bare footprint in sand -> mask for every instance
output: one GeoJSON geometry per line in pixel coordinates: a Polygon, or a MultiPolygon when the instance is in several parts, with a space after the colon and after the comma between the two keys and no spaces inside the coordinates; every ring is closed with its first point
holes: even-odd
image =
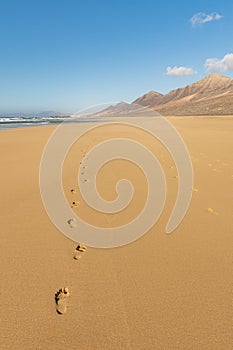
{"type": "Polygon", "coordinates": [[[72,218],[67,221],[67,222],[70,227],[73,228],[77,227],[76,219],[74,218],[72,218]]]}
{"type": "Polygon", "coordinates": [[[211,214],[218,215],[220,214],[212,208],[210,207],[206,209],[207,212],[211,214]]]}
{"type": "Polygon", "coordinates": [[[63,314],[67,312],[67,300],[70,295],[68,287],[64,287],[64,288],[59,289],[55,294],[56,310],[58,314],[63,314]]]}
{"type": "Polygon", "coordinates": [[[72,204],[71,208],[75,207],[79,207],[77,206],[81,203],[77,201],[73,201],[72,204]]]}
{"type": "Polygon", "coordinates": [[[80,260],[83,254],[86,250],[87,249],[84,245],[80,244],[77,245],[79,246],[77,246],[75,251],[74,258],[76,260],[80,260]]]}

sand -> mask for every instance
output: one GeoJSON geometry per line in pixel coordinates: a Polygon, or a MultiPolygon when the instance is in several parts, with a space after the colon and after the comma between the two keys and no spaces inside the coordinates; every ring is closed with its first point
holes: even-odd
{"type": "MultiPolygon", "coordinates": [[[[168,184],[168,196],[163,214],[157,224],[144,236],[134,243],[115,249],[97,249],[88,247],[81,252],[77,251],[77,243],[68,239],[53,226],[42,205],[39,189],[39,165],[43,149],[54,128],[42,127],[0,131],[1,172],[0,195],[1,282],[0,333],[0,349],[93,350],[129,349],[136,350],[228,350],[232,349],[232,328],[233,236],[232,211],[233,169],[232,146],[233,118],[190,118],[169,118],[186,142],[193,162],[195,181],[192,201],[188,212],[180,226],[170,236],[163,233],[177,194],[177,174],[173,163],[166,151],[143,135],[134,134],[130,131],[118,131],[138,138],[154,151],[163,166],[168,184]],[[68,287],[69,298],[62,298],[62,313],[58,314],[55,293],[68,287]]],[[[132,205],[119,215],[98,215],[85,205],[77,189],[75,169],[85,153],[97,142],[115,135],[111,130],[107,132],[102,129],[80,141],[76,147],[77,165],[73,162],[71,156],[66,159],[64,174],[64,188],[69,202],[76,202],[73,209],[83,218],[99,225],[109,227],[121,225],[141,211],[147,193],[143,173],[133,165],[115,161],[103,168],[97,181],[101,194],[108,199],[115,198],[114,184],[119,176],[128,176],[135,185],[135,197],[132,205]]]]}

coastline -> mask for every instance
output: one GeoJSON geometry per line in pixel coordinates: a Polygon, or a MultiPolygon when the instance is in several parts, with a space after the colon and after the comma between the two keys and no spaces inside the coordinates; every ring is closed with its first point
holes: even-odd
{"type": "MultiPolygon", "coordinates": [[[[70,124],[75,120],[80,123],[89,122],[97,122],[108,121],[108,117],[104,116],[97,119],[90,118],[86,117],[77,117],[77,118],[68,116],[70,117],[54,117],[38,118],[34,117],[30,118],[24,118],[0,117],[0,130],[8,130],[13,129],[33,127],[50,126],[57,126],[60,124],[69,122],[70,124]]],[[[199,118],[208,119],[232,119],[233,115],[189,115],[185,116],[177,115],[161,115],[165,118],[169,120],[177,119],[201,119],[199,118]]]]}

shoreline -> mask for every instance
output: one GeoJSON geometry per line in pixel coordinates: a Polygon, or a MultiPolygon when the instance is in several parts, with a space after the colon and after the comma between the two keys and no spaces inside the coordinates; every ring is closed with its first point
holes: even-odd
{"type": "MultiPolygon", "coordinates": [[[[160,115],[163,117],[169,120],[169,119],[173,120],[186,119],[201,119],[199,118],[206,119],[223,119],[221,120],[233,119],[233,115],[190,115],[184,116],[176,115],[178,116],[170,115],[160,115]]],[[[10,123],[8,127],[4,127],[9,124],[5,123],[0,124],[0,131],[2,130],[23,129],[33,127],[38,127],[55,126],[55,127],[63,123],[67,123],[65,121],[60,123],[52,122],[51,122],[47,124],[40,124],[40,122],[31,123],[30,125],[24,125],[27,123],[23,121],[22,125],[14,126],[16,127],[13,126],[14,122],[10,123]]],[[[95,120],[94,120],[90,118],[75,118],[76,121],[80,123],[99,122],[106,122],[108,121],[108,117],[103,117],[103,119],[99,118],[95,120]]],[[[72,120],[69,120],[68,123],[72,123],[72,120]]]]}

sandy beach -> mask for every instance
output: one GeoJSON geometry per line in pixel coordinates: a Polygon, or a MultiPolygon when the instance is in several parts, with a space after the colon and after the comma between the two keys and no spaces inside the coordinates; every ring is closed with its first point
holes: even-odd
{"type": "Polygon", "coordinates": [[[125,136],[129,135],[141,142],[156,154],[166,175],[168,193],[165,208],[157,224],[142,238],[126,246],[113,249],[98,249],[87,247],[86,251],[80,253],[81,259],[74,259],[77,244],[61,234],[51,222],[42,204],[39,187],[39,167],[43,150],[55,127],[36,127],[0,131],[1,176],[0,187],[0,215],[1,265],[0,349],[55,350],[222,350],[232,350],[232,290],[233,274],[232,255],[233,237],[232,204],[233,182],[233,118],[172,117],[168,118],[181,134],[190,152],[194,171],[194,189],[190,207],[180,226],[170,236],[163,233],[177,195],[177,172],[171,157],[159,143],[133,130],[108,130],[104,128],[84,137],[73,147],[64,164],[63,183],[67,199],[70,203],[79,202],[74,211],[83,219],[103,227],[119,226],[138,215],[144,204],[147,191],[145,179],[140,169],[126,161],[114,161],[102,168],[96,183],[103,197],[109,200],[115,198],[115,182],[123,176],[129,178],[135,187],[135,197],[127,209],[119,214],[106,215],[95,212],[85,204],[77,190],[72,194],[71,189],[77,189],[77,167],[83,157],[96,143],[116,136],[115,132],[125,136]],[[70,295],[67,299],[67,312],[61,315],[56,312],[55,292],[68,286],[70,295]]]}

